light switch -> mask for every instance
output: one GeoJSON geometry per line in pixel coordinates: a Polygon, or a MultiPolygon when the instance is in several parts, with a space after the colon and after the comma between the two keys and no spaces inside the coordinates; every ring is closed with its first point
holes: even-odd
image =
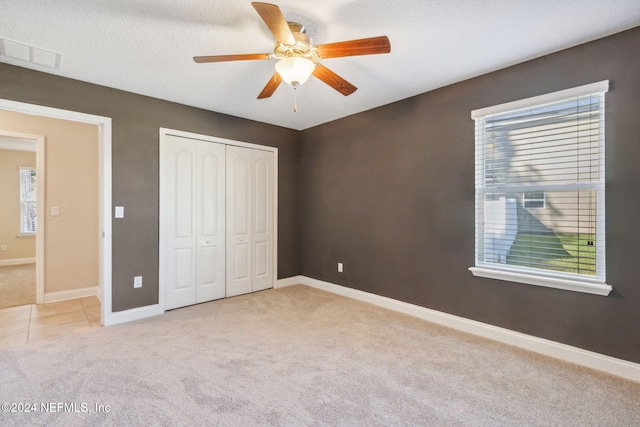
{"type": "Polygon", "coordinates": [[[115,218],[124,218],[124,207],[122,206],[116,206],[115,209],[115,218]]]}
{"type": "Polygon", "coordinates": [[[53,206],[55,207],[51,207],[51,216],[55,217],[60,216],[60,208],[57,206],[53,206]]]}

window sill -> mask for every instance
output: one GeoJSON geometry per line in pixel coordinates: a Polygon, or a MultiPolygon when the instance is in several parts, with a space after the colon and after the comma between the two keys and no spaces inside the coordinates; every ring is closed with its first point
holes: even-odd
{"type": "Polygon", "coordinates": [[[474,276],[522,283],[532,285],[541,286],[574,291],[588,293],[597,295],[606,296],[611,292],[612,287],[606,284],[601,284],[565,279],[536,276],[522,273],[503,271],[492,269],[477,267],[470,267],[469,269],[474,276]]]}
{"type": "Polygon", "coordinates": [[[15,237],[20,238],[32,238],[36,237],[36,233],[22,233],[15,237]]]}

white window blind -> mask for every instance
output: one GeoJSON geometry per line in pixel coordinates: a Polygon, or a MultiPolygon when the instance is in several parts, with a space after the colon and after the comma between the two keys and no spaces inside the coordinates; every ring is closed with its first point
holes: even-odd
{"type": "Polygon", "coordinates": [[[476,123],[476,259],[472,272],[476,275],[607,295],[611,289],[605,282],[604,175],[604,95],[609,86],[606,81],[530,99],[474,111],[472,115],[476,123]]]}
{"type": "Polygon", "coordinates": [[[20,234],[27,235],[37,233],[37,189],[36,170],[32,168],[19,167],[20,181],[20,234]]]}

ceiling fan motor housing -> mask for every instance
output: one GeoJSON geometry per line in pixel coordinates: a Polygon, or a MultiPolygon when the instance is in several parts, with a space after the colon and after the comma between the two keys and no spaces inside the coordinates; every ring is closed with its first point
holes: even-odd
{"type": "Polygon", "coordinates": [[[306,29],[302,24],[294,22],[289,22],[287,23],[296,42],[292,45],[285,44],[279,41],[276,41],[274,51],[275,56],[280,59],[290,57],[303,57],[311,60],[315,62],[319,59],[315,51],[312,46],[311,38],[306,33],[306,29]]]}

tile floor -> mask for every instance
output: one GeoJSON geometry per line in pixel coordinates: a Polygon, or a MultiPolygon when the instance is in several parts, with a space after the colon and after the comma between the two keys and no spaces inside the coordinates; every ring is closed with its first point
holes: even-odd
{"type": "Polygon", "coordinates": [[[30,343],[39,340],[48,339],[70,334],[74,334],[101,327],[100,301],[96,296],[39,305],[35,304],[0,309],[0,347],[30,343]]]}

